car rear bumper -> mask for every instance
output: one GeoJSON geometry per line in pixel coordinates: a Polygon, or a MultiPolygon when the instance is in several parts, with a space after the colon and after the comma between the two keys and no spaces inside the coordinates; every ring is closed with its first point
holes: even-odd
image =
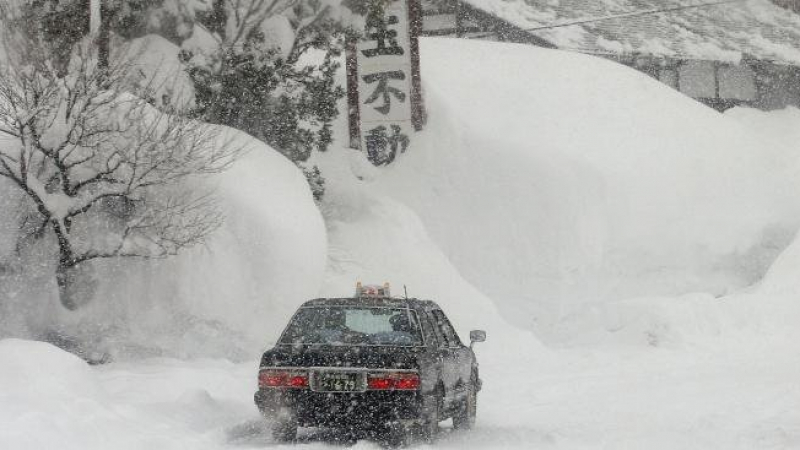
{"type": "Polygon", "coordinates": [[[254,400],[261,413],[267,417],[289,414],[296,418],[300,426],[361,426],[380,425],[399,420],[415,420],[421,418],[422,408],[421,396],[418,391],[369,391],[357,393],[333,393],[315,392],[308,389],[259,389],[254,396],[254,400]]]}

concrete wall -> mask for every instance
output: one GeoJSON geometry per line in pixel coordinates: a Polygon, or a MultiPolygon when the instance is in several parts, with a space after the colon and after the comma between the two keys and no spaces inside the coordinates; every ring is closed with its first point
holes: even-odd
{"type": "Polygon", "coordinates": [[[800,106],[800,68],[755,60],[744,61],[739,64],[731,64],[714,61],[700,60],[673,60],[648,56],[627,57],[614,55],[611,59],[631,67],[651,76],[685,94],[717,109],[722,110],[739,105],[747,105],[766,110],[779,109],[788,106],[800,106]]]}
{"type": "Polygon", "coordinates": [[[758,89],[758,99],[753,106],[766,110],[779,109],[788,106],[793,106],[800,107],[800,68],[791,66],[785,66],[767,63],[758,63],[753,66],[756,73],[756,77],[758,89]]]}
{"type": "Polygon", "coordinates": [[[771,0],[779,6],[792,10],[792,11],[800,13],[800,0],[771,0]]]}

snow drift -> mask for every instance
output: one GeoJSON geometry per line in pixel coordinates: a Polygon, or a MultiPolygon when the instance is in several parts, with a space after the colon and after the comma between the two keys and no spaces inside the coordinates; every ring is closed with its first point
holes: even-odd
{"type": "Polygon", "coordinates": [[[491,297],[511,322],[544,332],[543,322],[554,322],[586,304],[645,295],[677,295],[690,292],[729,293],[757,281],[780,250],[790,241],[799,219],[796,151],[784,141],[763,141],[763,135],[743,126],[738,118],[722,115],[638,72],[601,58],[519,45],[430,38],[422,42],[422,73],[430,122],[395,166],[374,174],[374,190],[410,207],[420,218],[431,237],[464,278],[491,297]]]}
{"type": "MultiPolygon", "coordinates": [[[[26,311],[3,316],[4,334],[34,336],[60,322],[86,336],[103,336],[118,352],[190,355],[240,355],[273,339],[299,301],[318,295],[350,295],[354,281],[392,282],[396,294],[407,284],[411,295],[439,299],[456,318],[462,333],[476,327],[504,328],[504,321],[493,318],[496,306],[510,322],[546,336],[563,320],[574,325],[573,314],[614,299],[707,292],[713,296],[729,293],[757,281],[777,254],[789,243],[799,221],[800,207],[795,201],[797,162],[789,139],[775,139],[795,118],[787,111],[780,126],[775,118],[738,110],[724,116],[637,72],[598,58],[519,45],[429,38],[422,41],[424,82],[430,123],[393,167],[377,170],[366,168],[360,154],[345,149],[319,157],[330,187],[323,208],[327,223],[326,231],[300,172],[280,155],[260,144],[231,171],[215,178],[229,220],[208,245],[164,261],[126,261],[100,266],[103,276],[94,305],[76,314],[57,313],[48,271],[17,273],[14,289],[5,282],[6,311],[26,311]],[[330,239],[330,260],[326,262],[326,233],[330,239]],[[767,126],[781,127],[767,136],[767,126]]],[[[13,252],[13,239],[1,239],[4,252],[13,252]]],[[[4,217],[0,227],[12,229],[14,221],[4,217]]]]}
{"type": "Polygon", "coordinates": [[[0,447],[11,450],[48,449],[79,450],[109,448],[120,450],[135,450],[144,448],[171,449],[219,449],[226,436],[216,427],[241,421],[243,414],[229,407],[233,398],[238,402],[252,397],[252,383],[243,382],[242,374],[252,372],[252,366],[239,366],[223,361],[205,361],[201,370],[191,366],[176,366],[174,361],[163,360],[157,365],[141,365],[138,371],[123,366],[103,371],[92,370],[83,360],[49,344],[13,339],[0,339],[0,412],[0,447]],[[150,396],[148,403],[142,403],[142,392],[150,396]],[[230,383],[231,377],[242,377],[235,383],[230,383]]]}
{"type": "MultiPolygon", "coordinates": [[[[740,110],[722,116],[631,70],[594,58],[513,45],[424,39],[423,72],[431,121],[410,150],[388,169],[370,169],[359,153],[341,148],[318,158],[329,183],[321,220],[302,175],[276,152],[239,136],[255,148],[229,172],[210,180],[226,204],[228,223],[207,245],[170,260],[119,263],[102,267],[106,277],[92,306],[76,314],[57,317],[48,274],[24,274],[27,292],[0,273],[1,333],[8,334],[8,310],[34,331],[59,321],[88,336],[102,336],[119,354],[163,353],[181,356],[249,356],[275,336],[299,301],[315,295],[351,295],[354,281],[391,282],[395,293],[437,299],[454,319],[462,337],[471,328],[488,328],[489,340],[477,347],[485,384],[480,399],[478,429],[466,435],[445,433],[439,448],[793,448],[798,446],[797,298],[800,245],[796,242],[774,263],[761,284],[738,296],[714,296],[758,280],[796,231],[799,205],[794,205],[796,158],[786,134],[796,130],[797,111],[766,114],[740,110]],[[559,343],[609,343],[608,348],[545,351],[531,335],[506,324],[494,311],[559,343]],[[711,293],[672,296],[694,290],[711,293]],[[644,292],[649,298],[623,299],[644,292]]],[[[0,340],[0,419],[0,441],[6,448],[224,448],[272,444],[253,424],[262,423],[251,401],[256,361],[238,365],[219,360],[180,361],[161,359],[112,364],[92,371],[78,359],[46,344],[0,340]]],[[[14,221],[0,214],[0,229],[14,230],[14,221]]],[[[0,249],[13,252],[14,239],[0,239],[0,249]]],[[[0,202],[14,200],[4,191],[0,202]]]]}
{"type": "Polygon", "coordinates": [[[322,208],[328,230],[329,250],[328,270],[320,291],[323,296],[351,296],[357,280],[373,283],[389,282],[394,296],[405,296],[434,300],[445,310],[463,340],[467,340],[471,329],[485,329],[490,337],[486,343],[479,344],[478,352],[482,361],[486,362],[487,372],[502,370],[505,361],[515,358],[519,361],[542,357],[547,352],[531,333],[512,326],[501,318],[495,305],[491,300],[462,277],[429,234],[417,214],[406,206],[387,195],[375,194],[370,183],[364,183],[354,178],[352,170],[365,163],[361,154],[348,150],[340,150],[317,160],[329,180],[322,208]],[[526,349],[521,355],[519,348],[526,349]]]}
{"type": "MultiPolygon", "coordinates": [[[[48,344],[10,339],[0,341],[0,363],[4,369],[0,373],[0,402],[4,407],[0,409],[0,419],[5,425],[0,432],[0,441],[8,448],[79,448],[75,444],[80,442],[89,446],[99,445],[103,438],[99,429],[93,429],[92,421],[112,414],[98,401],[101,396],[89,366],[78,357],[62,351],[48,344]],[[74,405],[81,405],[81,417],[63,420],[64,414],[74,405]],[[47,429],[47,433],[38,434],[30,432],[36,428],[47,429]]],[[[106,429],[105,433],[114,432],[106,429]]]]}

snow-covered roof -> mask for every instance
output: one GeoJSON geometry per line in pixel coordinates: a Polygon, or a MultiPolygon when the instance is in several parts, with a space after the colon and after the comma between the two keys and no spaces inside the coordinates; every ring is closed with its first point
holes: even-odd
{"type": "Polygon", "coordinates": [[[524,29],[537,28],[597,18],[607,19],[582,24],[530,31],[533,35],[549,41],[558,47],[592,53],[639,53],[687,59],[702,59],[728,61],[739,61],[743,55],[787,64],[800,65],[800,15],[775,5],[769,0],[747,0],[726,4],[629,17],[612,17],[632,13],[709,3],[701,0],[464,0],[469,4],[524,29]]]}

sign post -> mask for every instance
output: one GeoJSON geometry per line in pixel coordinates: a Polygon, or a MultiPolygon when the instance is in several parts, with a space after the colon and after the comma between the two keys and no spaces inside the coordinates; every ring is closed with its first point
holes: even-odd
{"type": "Polygon", "coordinates": [[[347,73],[351,147],[361,149],[375,166],[388,164],[409,147],[413,132],[421,130],[425,119],[419,70],[418,34],[421,26],[421,16],[418,0],[389,0],[372,6],[367,14],[364,32],[361,40],[349,42],[347,46],[347,73]]]}

